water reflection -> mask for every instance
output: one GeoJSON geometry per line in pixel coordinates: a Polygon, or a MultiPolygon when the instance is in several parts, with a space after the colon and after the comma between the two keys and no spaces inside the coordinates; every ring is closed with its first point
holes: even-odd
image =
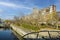
{"type": "Polygon", "coordinates": [[[13,34],[11,30],[7,29],[3,30],[4,29],[0,29],[0,40],[18,40],[16,36],[13,34]]]}

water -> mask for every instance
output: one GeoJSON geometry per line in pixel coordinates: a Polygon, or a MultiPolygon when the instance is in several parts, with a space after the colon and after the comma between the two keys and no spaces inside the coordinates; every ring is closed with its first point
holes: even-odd
{"type": "Polygon", "coordinates": [[[0,29],[0,40],[18,40],[16,36],[15,36],[11,30],[7,29],[4,30],[0,29]]]}

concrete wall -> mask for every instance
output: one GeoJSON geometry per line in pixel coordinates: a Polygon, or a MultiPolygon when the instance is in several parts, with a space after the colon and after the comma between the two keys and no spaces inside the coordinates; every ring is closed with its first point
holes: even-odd
{"type": "Polygon", "coordinates": [[[26,32],[19,28],[15,26],[11,25],[10,25],[12,29],[20,35],[23,36],[28,33],[26,33],[26,32]]]}

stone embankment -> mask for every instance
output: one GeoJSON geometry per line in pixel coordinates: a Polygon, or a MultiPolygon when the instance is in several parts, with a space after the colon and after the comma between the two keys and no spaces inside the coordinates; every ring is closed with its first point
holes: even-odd
{"type": "Polygon", "coordinates": [[[15,26],[11,25],[10,25],[13,30],[17,33],[22,36],[26,34],[28,33],[23,30],[15,26]]]}
{"type": "MultiPolygon", "coordinates": [[[[53,37],[57,37],[60,36],[60,32],[60,30],[52,29],[42,29],[39,31],[46,31],[44,30],[51,31],[59,31],[59,32],[48,32],[50,33],[46,32],[41,32],[37,33],[40,35],[38,36],[39,38],[43,36],[45,37],[49,37],[49,36],[53,37]]],[[[27,31],[22,29],[15,26],[11,25],[11,28],[15,31],[20,35],[23,36],[29,33],[31,32],[27,32],[27,31]]],[[[37,34],[35,33],[31,33],[33,34],[30,34],[23,38],[29,38],[27,37],[32,38],[36,38],[37,36],[37,34]]]]}
{"type": "MultiPolygon", "coordinates": [[[[13,25],[10,25],[13,30],[14,31],[20,35],[23,36],[29,33],[31,33],[31,31],[27,32],[29,31],[24,30],[13,25]]],[[[31,34],[27,36],[24,38],[27,38],[29,36],[29,38],[36,38],[37,34],[33,34],[35,33],[31,34]]]]}

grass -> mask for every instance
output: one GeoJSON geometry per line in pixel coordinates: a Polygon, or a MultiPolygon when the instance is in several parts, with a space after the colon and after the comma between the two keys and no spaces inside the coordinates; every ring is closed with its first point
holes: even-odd
{"type": "Polygon", "coordinates": [[[22,27],[23,27],[29,30],[33,30],[36,31],[40,30],[40,28],[36,26],[24,23],[23,22],[22,27]]]}
{"type": "Polygon", "coordinates": [[[16,26],[20,26],[18,27],[24,29],[28,30],[39,31],[41,29],[45,28],[49,28],[54,29],[54,28],[50,26],[45,24],[46,25],[42,25],[38,26],[30,24],[25,22],[26,23],[17,24],[19,23],[13,24],[16,26]]]}

